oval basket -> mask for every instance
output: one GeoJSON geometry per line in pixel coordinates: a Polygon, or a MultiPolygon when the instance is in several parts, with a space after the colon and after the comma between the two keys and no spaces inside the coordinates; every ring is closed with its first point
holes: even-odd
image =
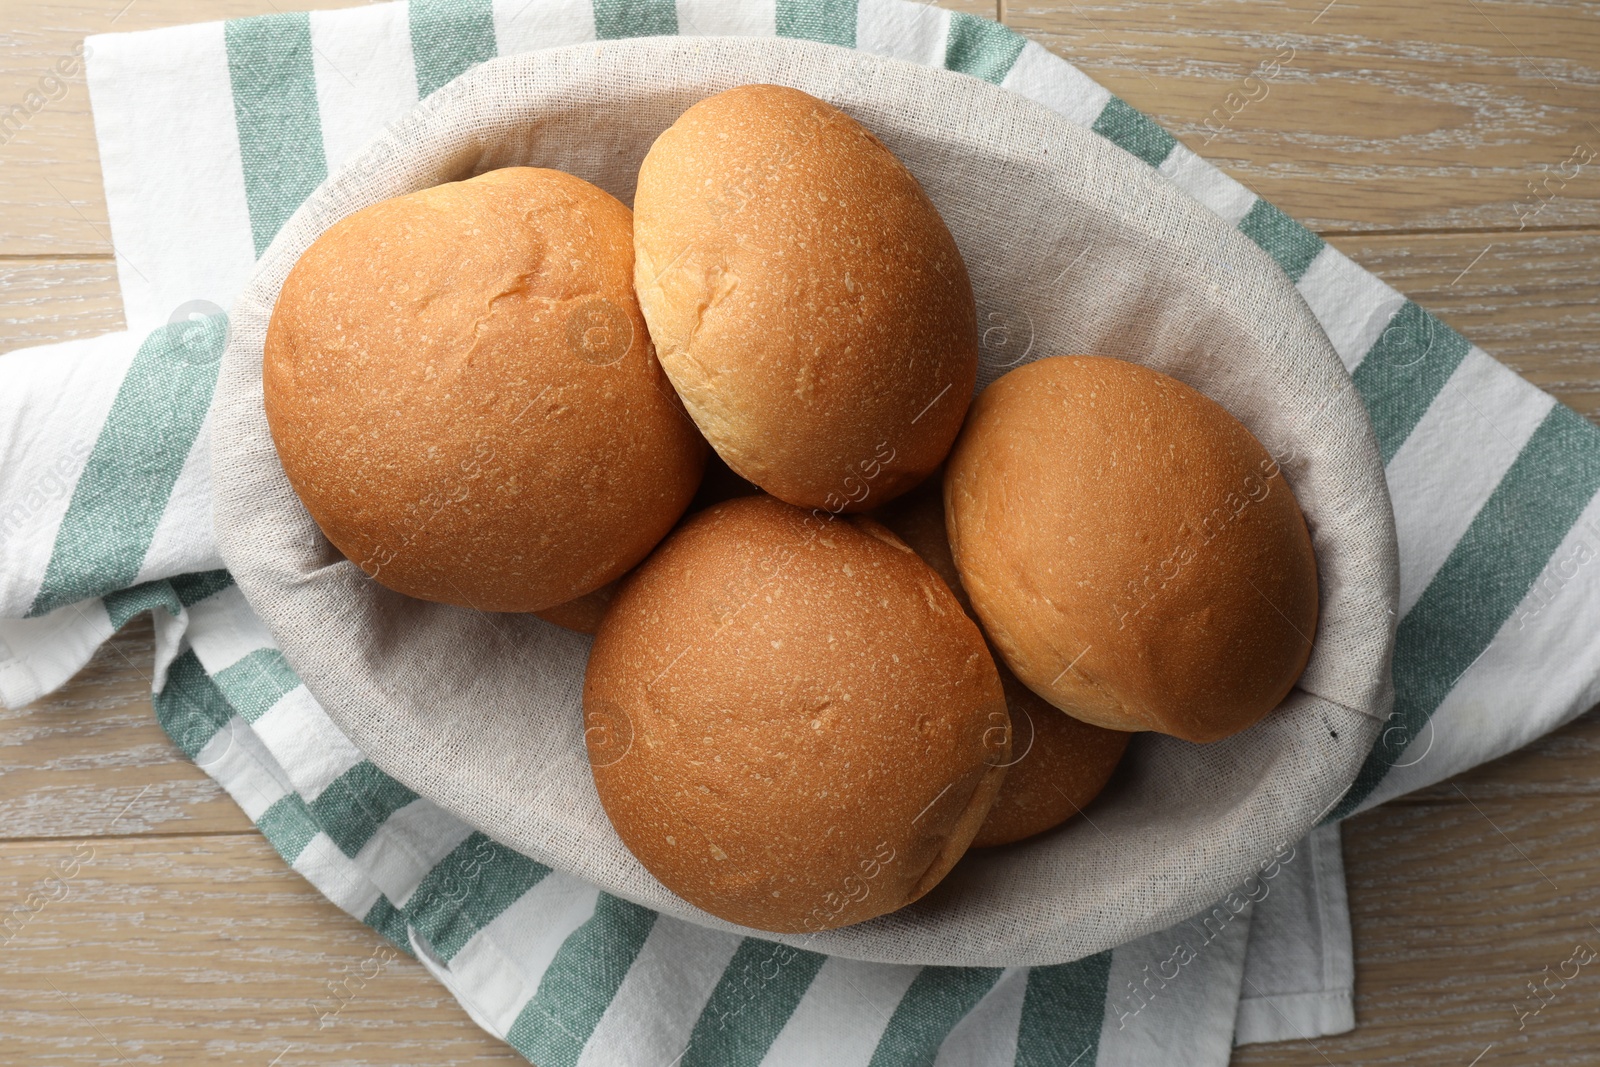
{"type": "Polygon", "coordinates": [[[631,203],[638,165],[656,136],[697,100],[740,83],[785,83],[826,99],[864,123],[909,166],[943,214],[963,252],[974,284],[984,342],[979,388],[1017,364],[1046,354],[1095,353],[1141,361],[1198,387],[1242,420],[1277,456],[1305,512],[1317,550],[1322,612],[1308,669],[1285,704],[1249,731],[1204,748],[1156,734],[1138,737],[1117,777],[1084,818],[1018,846],[973,852],[923,901],[867,923],[814,935],[772,938],[826,953],[892,963],[1007,966],[1065,963],[1169,925],[1213,903],[1275,850],[1308,831],[1347,789],[1390,708],[1389,664],[1397,590],[1394,524],[1370,422],[1335,351],[1293,286],[1267,254],[1136,158],[1025,98],[975,79],[825,45],[761,38],[648,38],[566,48],[491,61],[444,87],[327,180],[279,233],[235,307],[215,413],[214,470],[217,533],[227,565],[302,679],[352,741],[389,775],[500,841],[621,897],[713,928],[736,929],[671,894],[626,851],[600,807],[585,755],[579,697],[589,640],[529,616],[492,615],[408,599],[370,581],[330,546],[292,492],[274,450],[262,408],[263,335],[281,283],[299,256],[329,224],[381,199],[515,164],[562,168],[631,203]]]}

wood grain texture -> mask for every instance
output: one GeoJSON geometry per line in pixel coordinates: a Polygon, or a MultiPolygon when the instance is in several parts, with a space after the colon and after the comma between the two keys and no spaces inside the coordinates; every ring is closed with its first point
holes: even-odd
{"type": "Polygon", "coordinates": [[[142,616],[100,650],[87,667],[64,688],[24,709],[0,712],[0,839],[122,836],[140,834],[251,832],[252,824],[222,790],[172,744],[154,718],[149,699],[154,634],[148,616],[142,616]]]}
{"type": "MultiPolygon", "coordinates": [[[[1529,191],[1581,141],[1599,150],[1600,2],[1433,0],[1405,5],[1247,0],[1003,0],[1006,21],[1058,51],[1489,351],[1590,417],[1600,420],[1600,169],[1587,166],[1542,206],[1529,191]],[[1261,98],[1230,115],[1227,99],[1263,59],[1288,46],[1295,56],[1261,98]]],[[[166,740],[148,709],[149,622],[137,621],[102,651],[86,672],[49,700],[0,717],[0,913],[56,886],[49,877],[62,858],[95,852],[57,898],[0,940],[0,1062],[24,1064],[176,1063],[513,1064],[523,1061],[481,1032],[414,961],[395,960],[326,1027],[305,1004],[374,957],[379,938],[326,903],[259,838],[227,797],[166,740]]],[[[1519,1032],[1514,1007],[1530,1007],[1525,983],[1559,967],[1578,940],[1600,947],[1600,829],[1600,708],[1519,752],[1350,821],[1345,836],[1357,954],[1357,1031],[1341,1037],[1237,1050],[1236,1065],[1436,1063],[1454,1065],[1592,1064],[1600,1059],[1600,964],[1587,968],[1519,1032]]],[[[0,148],[0,351],[120,329],[122,321],[82,75],[0,148]]],[[[8,11],[0,39],[0,115],[85,34],[345,4],[339,0],[54,0],[8,11]]],[[[948,6],[988,15],[992,3],[961,0],[948,6]]]]}
{"type": "MultiPolygon", "coordinates": [[[[0,258],[0,351],[96,336],[122,329],[125,325],[114,265],[109,256],[94,255],[75,259],[45,258],[0,258]]],[[[0,206],[0,219],[6,218],[0,206]]]]}
{"type": "Polygon", "coordinates": [[[304,1065],[516,1065],[526,1061],[470,1022],[447,990],[418,964],[321,898],[257,835],[0,844],[0,901],[11,927],[0,935],[0,1061],[10,1065],[207,1064],[304,1065]],[[11,908],[32,898],[34,910],[18,915],[11,908]]]}
{"type": "MultiPolygon", "coordinates": [[[[1132,104],[1161,121],[1184,142],[1301,221],[1320,231],[1517,228],[1519,203],[1535,206],[1527,183],[1542,182],[1581,142],[1600,152],[1600,116],[1595,109],[1600,73],[1600,4],[1562,0],[1457,0],[1399,4],[1364,0],[1004,0],[1005,22],[1051,48],[1132,104]],[[1262,88],[1244,83],[1264,61],[1290,48],[1293,56],[1262,88]]],[[[1527,225],[1541,227],[1593,225],[1600,221],[1599,160],[1579,172],[1527,225]]]]}
{"type": "MultiPolygon", "coordinates": [[[[1135,105],[1147,111],[1238,178],[1317,230],[1515,229],[1546,196],[1549,201],[1527,224],[1539,228],[1600,225],[1600,160],[1535,196],[1528,184],[1545,182],[1580,142],[1600,151],[1594,102],[1600,85],[1600,4],[1593,2],[1475,0],[1396,5],[1350,0],[1293,4],[1246,0],[1002,0],[1006,23],[1056,50],[1135,105]],[[1265,58],[1292,47],[1295,56],[1262,97],[1231,114],[1228,93],[1260,94],[1243,83],[1265,58]]],[[[0,149],[0,254],[110,254],[88,100],[80,74],[0,149]]],[[[352,6],[342,0],[138,0],[124,10],[122,0],[66,0],[20,8],[1,42],[8,60],[0,70],[0,111],[19,103],[85,35],[287,10],[352,6]]],[[[956,0],[948,5],[983,15],[995,10],[989,0],[956,0]]]]}
{"type": "Polygon", "coordinates": [[[1234,1067],[1294,1067],[1411,1064],[1493,1067],[1592,1067],[1600,1055],[1600,959],[1588,965],[1563,987],[1558,976],[1578,942],[1600,950],[1600,880],[1595,877],[1595,858],[1600,855],[1600,799],[1593,795],[1464,801],[1458,794],[1455,802],[1384,806],[1346,823],[1344,848],[1357,956],[1356,989],[1357,1030],[1341,1036],[1236,1049],[1234,1067]],[[1531,1012],[1542,1001],[1532,1000],[1526,982],[1543,983],[1547,966],[1553,978],[1542,1011],[1519,1022],[1518,1008],[1531,1012]]]}

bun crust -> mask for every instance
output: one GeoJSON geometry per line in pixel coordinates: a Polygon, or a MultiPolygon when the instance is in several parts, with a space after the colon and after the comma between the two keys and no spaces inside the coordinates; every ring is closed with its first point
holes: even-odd
{"type": "MultiPolygon", "coordinates": [[[[1021,683],[991,646],[1007,703],[1012,731],[1013,756],[999,793],[971,846],[986,847],[1012,843],[1056,827],[1082,811],[1103,789],[1122,758],[1132,735],[1079,721],[1051,706],[1021,683]]],[[[875,515],[907,544],[944,580],[970,616],[976,617],[963,587],[949,547],[939,477],[935,476],[875,515]]]]}
{"type": "Polygon", "coordinates": [[[569,630],[590,635],[597,632],[601,620],[616,590],[618,582],[614,581],[598,589],[570,601],[533,613],[545,621],[569,630]]]}
{"type": "Polygon", "coordinates": [[[1309,658],[1318,612],[1317,571],[1310,538],[1293,492],[1265,448],[1221,406],[1175,379],[1132,363],[1098,357],[1055,357],[1030,363],[1003,376],[979,397],[947,467],[943,491],[952,550],[965,587],[995,647],[1026,686],[1072,716],[1110,729],[1159,731],[1200,743],[1221,739],[1253,724],[1284,700],[1309,658]]]}
{"type": "Polygon", "coordinates": [[[838,512],[873,508],[919,482],[942,460],[958,432],[975,383],[978,344],[974,298],[961,254],[939,214],[909,171],[863,126],[833,107],[796,89],[750,84],[699,101],[656,141],[642,164],[635,201],[636,289],[663,366],[701,431],[734,471],[783,501],[838,512]]]}
{"type": "Polygon", "coordinates": [[[763,495],[727,501],[691,517],[623,583],[594,641],[583,689],[586,736],[599,797],[624,843],[664,885],[698,907],[732,922],[777,933],[821,930],[863,921],[913,902],[933,887],[965,852],[1000,788],[1010,744],[1000,681],[982,637],[943,582],[903,543],[869,519],[821,521],[763,495]]]}
{"type": "Polygon", "coordinates": [[[1119,765],[1133,734],[1084,723],[1056,709],[1026,688],[1009,670],[1003,671],[1002,682],[1011,717],[1014,755],[999,795],[974,840],[971,847],[991,847],[1017,842],[1055,828],[1081,813],[1100,794],[1119,765]]]}
{"type": "Polygon", "coordinates": [[[304,253],[285,281],[268,328],[263,367],[266,415],[290,484],[332,544],[378,581],[410,596],[494,611],[537,611],[572,600],[610,582],[639,561],[667,533],[694,493],[706,451],[659,368],[632,291],[632,217],[625,206],[589,183],[557,171],[515,167],[384,201],[336,222],[304,253]]]}

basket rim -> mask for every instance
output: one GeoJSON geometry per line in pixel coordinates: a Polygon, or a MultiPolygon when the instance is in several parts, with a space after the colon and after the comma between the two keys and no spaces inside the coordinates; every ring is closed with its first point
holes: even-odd
{"type": "MultiPolygon", "coordinates": [[[[534,836],[504,825],[484,826],[481,811],[461,801],[418,759],[419,751],[375,730],[372,706],[355,707],[336,679],[344,666],[315,647],[334,628],[361,624],[363,616],[350,597],[365,598],[365,611],[389,612],[388,600],[349,563],[307,543],[320,537],[282,475],[260,408],[261,339],[282,279],[309,242],[349,210],[351,195],[368,203],[405,191],[422,155],[463,172],[497,158],[483,131],[450,126],[458,110],[489,106],[524,80],[541,83],[551,99],[566,102],[598,85],[639,86],[663,65],[678,64],[701,70],[748,61],[768,74],[842,64],[856,91],[890,82],[934,87],[1009,125],[1049,130],[1056,144],[1089,154],[1096,170],[1138,187],[1143,195],[1217,235],[1220,250],[1274,301],[1298,303],[1305,328],[1316,332],[1303,343],[1324,352],[1320,372],[1346,383],[1328,416],[1361,423],[1343,428],[1371,445],[1364,484],[1376,542],[1387,538],[1388,554],[1375,562],[1391,609],[1398,597],[1392,514],[1367,414],[1348,387],[1348,374],[1303,300],[1269,255],[1143,164],[1092,133],[1011,92],[965,75],[816,43],[775,38],[702,38],[660,37],[570,46],[491,60],[442,88],[335,172],[299,207],[263,256],[236,307],[219,390],[213,465],[219,546],[243,593],[331,718],[374,763],[408,787],[515,848],[562,870],[570,867],[534,836]],[[319,629],[301,626],[307,607],[331,620],[319,629]],[[263,557],[273,549],[298,554],[293,567],[263,557]]],[[[608,892],[693,922],[858,959],[968,965],[1063,963],[1171,924],[1209,905],[1247,874],[1259,857],[1236,849],[1196,877],[1158,887],[1164,907],[1143,910],[1137,918],[1102,916],[1113,933],[1075,943],[1064,959],[1061,940],[1008,944],[999,956],[979,946],[908,959],[903,950],[910,908],[852,927],[798,938],[739,928],[700,911],[668,893],[665,900],[632,872],[595,879],[592,871],[577,872],[608,892]]],[[[1330,798],[1320,813],[1298,813],[1303,834],[1343,797],[1389,708],[1387,667],[1394,637],[1392,614],[1362,653],[1382,665],[1382,677],[1371,681],[1372,699],[1342,701],[1298,692],[1289,699],[1310,701],[1305,714],[1333,715],[1346,722],[1360,755],[1331,762],[1320,795],[1330,798]]],[[[1265,789],[1258,804],[1282,804],[1282,798],[1265,789]]],[[[1320,625],[1312,657],[1327,636],[1320,625]]],[[[1258,843],[1262,857],[1279,842],[1258,843]]],[[[440,617],[457,610],[429,605],[440,617]]],[[[1155,871],[1156,884],[1173,872],[1155,871]]]]}

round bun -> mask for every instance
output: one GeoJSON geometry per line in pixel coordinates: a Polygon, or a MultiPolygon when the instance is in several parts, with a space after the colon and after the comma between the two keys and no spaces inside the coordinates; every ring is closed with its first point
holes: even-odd
{"type": "Polygon", "coordinates": [[[1053,705],[1087,722],[1113,729],[1158,731],[1197,742],[1215,741],[1250,726],[1285,699],[1308,660],[1318,614],[1317,569],[1304,519],[1286,480],[1265,448],[1221,406],[1173,378],[1129,362],[1097,357],[1056,357],[1033,362],[1004,375],[979,397],[946,469],[944,492],[951,546],[965,588],[994,645],[1021,681],[1053,705]]]}
{"type": "Polygon", "coordinates": [[[961,425],[975,382],[978,344],[974,298],[961,254],[938,212],[909,171],[864,126],[801,90],[749,84],[694,104],[655,142],[641,166],[635,203],[636,289],[662,364],[703,434],[734,471],[783,501],[838,512],[873,508],[921,481],[945,456],[961,425]]]}
{"type": "MultiPolygon", "coordinates": [[[[620,579],[577,599],[536,613],[542,619],[564,628],[591,635],[597,632],[600,621],[616,591],[620,579]]],[[[687,510],[691,514],[719,502],[741,496],[759,494],[761,490],[733,473],[714,452],[709,452],[699,486],[687,510]]]]}
{"type": "Polygon", "coordinates": [[[706,450],[658,366],[632,291],[632,219],[625,205],[579,178],[551,170],[514,167],[373,204],[331,226],[298,260],[282,289],[267,330],[263,371],[266,415],[292,488],[333,545],[383,585],[415,597],[494,611],[537,611],[572,600],[610,582],[641,560],[673,524],[695,492],[706,450]]]}
{"type": "MultiPolygon", "coordinates": [[[[1011,843],[1049,830],[1082,811],[1105,787],[1126,749],[1132,734],[1084,723],[1061,712],[1027,689],[995,654],[1011,723],[1013,755],[999,793],[971,846],[986,847],[1011,843]]],[[[875,515],[941,576],[970,615],[972,610],[949,549],[939,479],[934,477],[875,515]]]]}
{"type": "Polygon", "coordinates": [[[868,519],[824,521],[763,495],[720,503],[688,519],[622,585],[595,638],[582,695],[589,752],[600,800],[627,848],[668,888],[714,916],[775,933],[823,930],[869,919],[913,902],[938,883],[969,846],[1002,783],[1011,748],[1001,683],[981,634],[937,575],[896,537],[868,519]]]}

